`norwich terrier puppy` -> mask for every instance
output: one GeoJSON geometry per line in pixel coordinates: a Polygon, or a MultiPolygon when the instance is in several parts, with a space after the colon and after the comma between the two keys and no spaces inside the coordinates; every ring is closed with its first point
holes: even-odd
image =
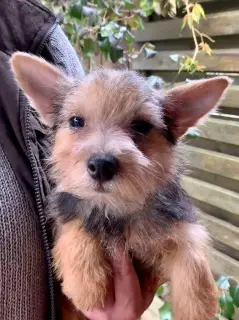
{"type": "Polygon", "coordinates": [[[114,248],[121,246],[125,247],[125,252],[131,256],[142,281],[157,277],[162,282],[171,281],[174,320],[211,320],[217,309],[217,292],[207,258],[208,236],[203,226],[197,221],[197,211],[180,185],[183,159],[180,140],[189,127],[194,126],[217,105],[230,84],[228,77],[219,77],[179,85],[167,92],[159,91],[152,88],[143,77],[134,72],[102,69],[94,71],[80,81],[69,78],[56,68],[39,58],[22,53],[17,53],[10,59],[17,81],[32,105],[39,113],[41,119],[52,131],[51,169],[50,176],[55,186],[50,197],[49,214],[53,218],[56,231],[54,239],[53,257],[56,274],[62,285],[62,291],[70,299],[77,310],[87,310],[97,307],[103,306],[108,286],[111,270],[107,257],[114,254],[114,248]]]}

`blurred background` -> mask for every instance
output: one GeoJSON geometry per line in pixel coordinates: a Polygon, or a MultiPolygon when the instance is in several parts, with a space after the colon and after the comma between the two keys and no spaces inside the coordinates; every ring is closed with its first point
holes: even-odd
{"type": "MultiPolygon", "coordinates": [[[[139,71],[145,75],[152,85],[158,88],[166,88],[175,84],[196,79],[212,77],[219,74],[228,75],[233,78],[234,82],[220,108],[219,113],[211,115],[207,123],[197,130],[193,128],[187,133],[185,151],[190,154],[190,170],[183,180],[184,186],[195,203],[201,210],[201,219],[208,228],[213,239],[214,247],[210,254],[210,260],[215,277],[219,278],[218,285],[222,293],[220,299],[221,312],[217,315],[217,319],[236,319],[236,311],[239,306],[239,287],[233,279],[239,277],[239,0],[198,0],[197,2],[184,0],[58,0],[41,0],[45,5],[57,15],[63,29],[69,38],[83,64],[86,71],[91,71],[96,65],[113,66],[120,68],[128,68],[139,71]]],[[[168,289],[163,285],[159,290],[151,307],[141,319],[158,319],[160,306],[160,320],[170,320],[172,316],[168,302],[162,302],[158,297],[164,299],[168,289]]]]}

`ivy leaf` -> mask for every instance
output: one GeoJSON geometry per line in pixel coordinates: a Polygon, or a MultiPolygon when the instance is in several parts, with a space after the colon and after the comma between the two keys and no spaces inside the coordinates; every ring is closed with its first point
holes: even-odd
{"type": "Polygon", "coordinates": [[[230,284],[227,277],[223,276],[220,276],[217,281],[216,283],[219,289],[224,290],[229,290],[230,284]]]}
{"type": "Polygon", "coordinates": [[[128,44],[132,44],[133,43],[135,38],[133,34],[128,30],[126,30],[126,32],[124,34],[124,38],[128,44]]]}
{"type": "Polygon", "coordinates": [[[107,59],[110,49],[110,43],[108,38],[106,38],[101,41],[98,41],[98,44],[101,51],[107,59]]]}
{"type": "Polygon", "coordinates": [[[127,30],[128,29],[124,26],[120,27],[120,28],[117,33],[114,33],[114,37],[119,40],[123,38],[124,36],[124,34],[127,30]]]}
{"type": "Polygon", "coordinates": [[[143,22],[140,16],[139,15],[135,15],[132,19],[130,19],[129,23],[130,27],[134,30],[141,30],[141,32],[144,28],[143,22]]]}
{"type": "Polygon", "coordinates": [[[113,35],[119,26],[118,25],[118,24],[113,21],[110,21],[110,22],[106,24],[101,27],[100,33],[102,37],[108,37],[113,35]]]}
{"type": "Polygon", "coordinates": [[[231,296],[225,294],[219,297],[219,302],[221,310],[221,315],[229,319],[233,319],[232,318],[235,312],[235,308],[233,304],[233,300],[231,296]]]}
{"type": "Polygon", "coordinates": [[[172,311],[171,306],[169,302],[165,302],[161,308],[159,309],[160,319],[161,320],[172,320],[172,311]]]}
{"type": "Polygon", "coordinates": [[[236,306],[239,308],[239,286],[238,284],[234,286],[230,286],[229,291],[230,295],[232,298],[235,305],[236,306]]]}
{"type": "Polygon", "coordinates": [[[157,52],[155,50],[149,49],[146,47],[145,46],[144,51],[146,59],[148,59],[153,58],[156,54],[157,52]]]}
{"type": "Polygon", "coordinates": [[[95,2],[95,5],[96,3],[99,7],[104,8],[109,8],[109,3],[107,1],[103,0],[98,0],[93,2],[95,2]]]}
{"type": "Polygon", "coordinates": [[[70,6],[69,11],[68,13],[71,18],[74,18],[81,19],[82,15],[82,11],[83,5],[82,6],[81,2],[78,2],[70,6]]]}
{"type": "Polygon", "coordinates": [[[129,0],[125,0],[125,7],[126,9],[131,10],[135,8],[135,4],[131,1],[129,0]]]}
{"type": "Polygon", "coordinates": [[[116,63],[119,59],[123,57],[123,52],[124,52],[122,47],[118,46],[116,47],[111,47],[110,49],[110,53],[109,51],[110,58],[113,63],[116,63]]]}

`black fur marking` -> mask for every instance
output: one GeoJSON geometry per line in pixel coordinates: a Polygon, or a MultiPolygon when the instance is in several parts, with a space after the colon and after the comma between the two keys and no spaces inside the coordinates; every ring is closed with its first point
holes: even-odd
{"type": "Polygon", "coordinates": [[[190,222],[188,223],[196,222],[196,210],[194,206],[188,196],[186,192],[180,186],[179,182],[174,182],[170,181],[164,189],[158,191],[153,201],[152,206],[152,213],[153,219],[159,223],[164,221],[165,223],[170,222],[190,222]]]}
{"type": "Polygon", "coordinates": [[[94,235],[100,235],[104,237],[118,237],[123,236],[128,219],[127,217],[117,217],[112,214],[108,213],[107,216],[101,211],[97,208],[94,208],[91,212],[89,216],[84,218],[84,223],[83,225],[86,231],[94,235]]]}
{"type": "Polygon", "coordinates": [[[172,130],[171,129],[171,119],[165,115],[164,116],[164,123],[166,126],[165,130],[164,128],[163,130],[163,134],[164,136],[167,140],[169,142],[173,145],[175,145],[177,141],[177,140],[172,130]]]}
{"type": "Polygon", "coordinates": [[[81,214],[82,200],[76,196],[70,193],[66,192],[59,192],[61,193],[56,193],[53,201],[53,205],[55,208],[57,216],[62,220],[63,223],[68,222],[76,218],[81,214]]]}

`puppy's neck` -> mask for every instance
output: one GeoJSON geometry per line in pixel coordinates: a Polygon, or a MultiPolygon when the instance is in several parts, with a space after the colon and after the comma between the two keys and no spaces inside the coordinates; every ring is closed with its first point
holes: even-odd
{"type": "Polygon", "coordinates": [[[103,240],[106,239],[120,238],[124,237],[126,228],[141,230],[142,229],[165,229],[173,223],[186,222],[196,222],[196,211],[188,196],[181,187],[179,181],[171,181],[162,189],[158,189],[153,196],[148,199],[142,208],[133,212],[122,212],[114,210],[105,205],[99,206],[88,200],[81,199],[71,193],[63,192],[57,192],[52,196],[50,204],[50,211],[54,218],[62,223],[66,223],[72,220],[79,219],[81,220],[86,231],[96,236],[100,236],[103,240]]]}

